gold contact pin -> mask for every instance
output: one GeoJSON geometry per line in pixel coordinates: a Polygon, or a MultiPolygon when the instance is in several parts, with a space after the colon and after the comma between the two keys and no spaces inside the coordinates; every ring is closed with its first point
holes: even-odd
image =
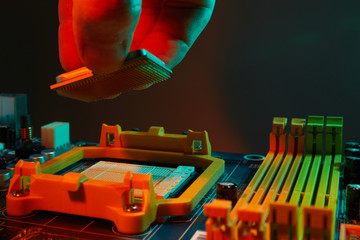
{"type": "Polygon", "coordinates": [[[143,49],[130,52],[123,65],[119,70],[109,74],[95,74],[88,68],[84,67],[59,75],[56,79],[57,83],[50,86],[50,89],[55,90],[59,95],[75,99],[86,102],[98,101],[104,99],[108,99],[128,91],[141,89],[170,78],[172,71],[166,67],[164,62],[145,50],[143,49]]]}

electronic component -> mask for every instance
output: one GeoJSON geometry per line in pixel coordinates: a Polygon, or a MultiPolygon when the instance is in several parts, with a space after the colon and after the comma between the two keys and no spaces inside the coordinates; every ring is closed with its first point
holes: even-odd
{"type": "Polygon", "coordinates": [[[5,146],[5,148],[10,149],[14,149],[16,144],[16,139],[15,132],[14,130],[9,127],[11,126],[5,125],[0,125],[0,142],[2,142],[5,146]]]}
{"type": "MultiPolygon", "coordinates": [[[[193,166],[184,166],[180,165],[169,174],[164,180],[159,182],[159,183],[154,189],[156,194],[158,198],[167,198],[174,194],[182,185],[184,183],[190,178],[191,174],[195,172],[195,167],[193,166]]],[[[156,172],[154,172],[155,177],[156,176],[156,172]]]]}
{"type": "Polygon", "coordinates": [[[0,93],[0,124],[3,125],[7,125],[12,129],[15,131],[16,137],[20,136],[19,135],[19,130],[21,126],[21,116],[26,115],[27,113],[27,96],[24,94],[6,94],[2,93],[1,95],[0,93]]]}
{"type": "Polygon", "coordinates": [[[30,140],[32,140],[32,128],[31,124],[30,115],[29,114],[21,116],[21,126],[19,130],[19,133],[21,141],[24,142],[30,140]]]}
{"type": "Polygon", "coordinates": [[[45,156],[46,160],[46,161],[51,159],[55,157],[56,155],[56,153],[54,149],[46,149],[44,150],[43,151],[42,149],[41,154],[45,156]]]}
{"type": "Polygon", "coordinates": [[[204,212],[209,218],[206,223],[207,239],[323,239],[335,239],[335,219],[339,190],[340,168],[342,157],[342,117],[326,117],[326,123],[324,117],[318,116],[309,116],[307,125],[306,142],[304,133],[305,119],[293,119],[291,125],[291,132],[288,137],[284,129],[287,123],[287,118],[273,118],[273,130],[270,136],[270,149],[260,167],[229,214],[228,203],[217,200],[204,206],[204,212]],[[217,216],[216,210],[222,208],[217,216]],[[307,147],[304,153],[304,143],[307,147]],[[218,226],[219,221],[222,225],[218,226]]]}
{"type": "Polygon", "coordinates": [[[114,97],[121,93],[123,93],[140,87],[146,85],[151,85],[165,80],[169,78],[172,71],[165,66],[164,62],[143,49],[130,52],[123,65],[118,71],[108,74],[95,74],[89,69],[85,67],[69,72],[62,74],[57,77],[57,83],[49,87],[54,90],[60,95],[71,98],[87,102],[97,101],[106,98],[114,97]]]}
{"type": "Polygon", "coordinates": [[[347,217],[353,220],[360,220],[360,184],[348,184],[346,187],[346,213],[347,217]]]}
{"type": "Polygon", "coordinates": [[[9,133],[10,127],[6,125],[1,125],[0,128],[0,143],[1,141],[4,145],[4,148],[8,148],[9,146],[9,137],[10,139],[9,133]]]}
{"type": "MultiPolygon", "coordinates": [[[[213,152],[211,156],[210,146],[206,132],[194,132],[189,130],[186,135],[164,133],[163,127],[151,127],[146,133],[137,128],[132,131],[122,131],[120,127],[103,125],[100,144],[83,141],[73,142],[62,151],[66,153],[55,157],[55,149],[43,149],[39,138],[27,139],[17,151],[5,148],[0,154],[0,183],[3,193],[0,203],[5,201],[5,189],[9,183],[9,178],[13,175],[7,196],[7,211],[0,209],[0,238],[22,237],[25,232],[33,233],[35,237],[43,236],[67,239],[74,237],[84,239],[116,239],[129,238],[164,239],[246,239],[269,240],[282,239],[347,240],[360,238],[359,211],[358,184],[348,185],[346,192],[339,183],[342,154],[342,118],[310,116],[307,125],[305,119],[292,119],[290,132],[286,130],[287,118],[274,118],[269,151],[264,160],[262,156],[213,152]],[[21,161],[16,164],[20,153],[24,154],[21,161]],[[240,192],[238,201],[234,197],[240,192]],[[207,219],[202,214],[202,206],[207,219]],[[41,155],[31,156],[36,153],[41,155]]],[[[359,156],[359,143],[349,142],[344,145],[350,177],[355,180],[357,171],[353,169],[359,156]]]]}
{"type": "MultiPolygon", "coordinates": [[[[194,166],[179,166],[176,168],[143,165],[137,164],[130,164],[107,161],[100,161],[82,172],[88,179],[92,179],[108,181],[119,182],[123,182],[125,176],[128,171],[133,172],[131,173],[146,174],[151,173],[153,179],[154,189],[155,194],[157,199],[161,199],[169,197],[177,189],[190,177],[190,174],[194,172],[194,166]]],[[[136,197],[141,197],[141,191],[135,189],[134,193],[136,197]]]]}
{"type": "Polygon", "coordinates": [[[353,148],[360,149],[360,143],[358,142],[346,142],[345,145],[345,149],[349,148],[353,148]]]}
{"type": "Polygon", "coordinates": [[[54,150],[68,146],[70,143],[70,124],[66,122],[54,122],[49,124],[48,124],[41,127],[41,133],[42,145],[46,147],[44,148],[51,149],[56,149],[54,150]]]}
{"type": "Polygon", "coordinates": [[[32,141],[33,140],[29,140],[25,142],[18,148],[16,148],[15,153],[16,157],[20,159],[27,158],[29,158],[30,155],[36,154],[40,154],[43,149],[44,151],[44,146],[42,146],[40,142],[32,141]]]}
{"type": "Polygon", "coordinates": [[[15,156],[7,155],[3,156],[0,156],[0,169],[7,169],[8,165],[12,164],[18,160],[15,156]]]}
{"type": "Polygon", "coordinates": [[[220,239],[228,240],[232,239],[232,229],[236,221],[232,220],[230,216],[230,212],[232,207],[232,204],[230,200],[215,199],[210,203],[204,205],[204,215],[208,217],[206,224],[206,238],[201,239],[215,240],[220,239]]]}
{"type": "Polygon", "coordinates": [[[1,169],[0,172],[0,188],[4,188],[9,186],[10,181],[11,177],[10,170],[6,169],[1,169]]]}
{"type": "Polygon", "coordinates": [[[32,154],[34,155],[30,155],[29,158],[29,159],[34,160],[39,162],[40,164],[45,162],[46,160],[46,156],[42,154],[32,154]]]}
{"type": "Polygon", "coordinates": [[[343,224],[343,222],[340,227],[340,240],[358,240],[360,237],[360,225],[347,224],[343,224]]]}
{"type": "MultiPolygon", "coordinates": [[[[99,146],[91,147],[79,147],[71,150],[42,164],[38,162],[28,162],[21,160],[16,164],[13,177],[10,184],[7,195],[7,214],[14,216],[25,216],[36,210],[44,210],[107,219],[114,222],[118,231],[127,234],[135,234],[145,231],[157,217],[185,215],[190,214],[221,175],[224,171],[224,161],[210,156],[211,148],[207,132],[196,132],[189,130],[187,135],[165,134],[163,127],[151,127],[148,132],[122,131],[120,126],[110,126],[103,124],[99,146]],[[147,175],[127,172],[122,182],[98,180],[103,175],[98,173],[96,179],[88,178],[85,174],[76,172],[68,172],[63,175],[52,175],[78,162],[84,158],[103,158],[120,159],[130,161],[143,161],[149,164],[155,162],[164,164],[183,165],[188,167],[179,167],[190,175],[192,166],[202,168],[202,172],[179,197],[167,199],[156,199],[151,173],[147,175]],[[141,201],[137,203],[133,193],[138,188],[141,192],[141,201]],[[201,142],[201,148],[194,148],[195,142],[201,142]]],[[[175,170],[157,185],[159,186],[168,178],[173,183],[181,183],[183,176],[175,170]]],[[[110,163],[114,169],[122,167],[114,163],[110,163]]],[[[110,169],[102,173],[109,173],[110,169]]],[[[112,173],[110,177],[117,176],[112,173]]],[[[105,165],[100,163],[101,168],[105,165]]]]}
{"type": "Polygon", "coordinates": [[[232,207],[235,206],[236,203],[238,199],[237,196],[238,187],[235,183],[231,182],[218,182],[216,185],[216,198],[219,199],[230,200],[232,203],[232,207]]]}
{"type": "Polygon", "coordinates": [[[360,148],[346,148],[345,151],[344,173],[344,184],[345,186],[349,184],[360,184],[360,174],[359,176],[360,168],[360,148]]]}
{"type": "Polygon", "coordinates": [[[345,156],[348,157],[348,156],[353,157],[360,157],[360,149],[358,148],[346,148],[345,151],[345,156]]]}

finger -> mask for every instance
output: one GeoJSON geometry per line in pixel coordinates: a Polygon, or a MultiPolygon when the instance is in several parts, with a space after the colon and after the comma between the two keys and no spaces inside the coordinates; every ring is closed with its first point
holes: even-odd
{"type": "Polygon", "coordinates": [[[134,30],[139,18],[141,10],[141,0],[76,0],[73,5],[73,27],[75,40],[80,59],[82,60],[83,64],[97,73],[109,73],[118,70],[121,66],[129,50],[134,30]]]}
{"type": "Polygon", "coordinates": [[[162,0],[142,0],[142,8],[138,24],[137,24],[131,44],[130,51],[140,49],[140,44],[142,43],[146,36],[148,36],[151,32],[159,16],[162,3],[162,0]]]}
{"type": "Polygon", "coordinates": [[[58,32],[59,36],[59,55],[61,64],[65,71],[70,71],[82,67],[83,65],[78,55],[75,41],[73,32],[72,19],[72,12],[73,0],[59,0],[59,4],[58,8],[59,12],[59,19],[60,23],[58,32]]]}
{"type": "Polygon", "coordinates": [[[178,64],[184,57],[199,35],[203,30],[209,21],[215,5],[215,0],[164,0],[160,15],[151,33],[143,41],[140,46],[152,53],[164,61],[168,67],[172,68],[178,64]]]}

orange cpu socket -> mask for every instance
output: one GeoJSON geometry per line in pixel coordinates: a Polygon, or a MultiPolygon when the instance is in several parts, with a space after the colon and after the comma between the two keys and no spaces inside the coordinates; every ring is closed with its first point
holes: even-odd
{"type": "MultiPolygon", "coordinates": [[[[14,175],[10,182],[7,198],[7,213],[12,216],[24,216],[38,210],[55,212],[104,219],[114,222],[117,231],[127,234],[138,234],[145,231],[156,220],[168,216],[183,216],[191,213],[225,171],[225,161],[211,156],[211,145],[206,131],[193,131],[189,130],[187,135],[166,133],[163,127],[151,126],[148,132],[122,131],[120,125],[110,126],[103,123],[99,146],[77,147],[42,164],[38,162],[34,163],[20,160],[15,167],[14,175]],[[202,169],[200,174],[178,197],[162,198],[156,198],[153,181],[153,173],[142,174],[129,171],[124,175],[123,180],[93,178],[85,173],[75,172],[68,172],[63,175],[57,173],[85,158],[98,159],[110,158],[113,162],[107,161],[108,165],[125,160],[129,163],[141,162],[148,165],[165,164],[191,166],[202,169]],[[136,191],[140,191],[140,197],[136,197],[136,191]]],[[[178,180],[169,176],[169,180],[174,183],[178,180]]]]}
{"type": "Polygon", "coordinates": [[[145,50],[141,49],[129,53],[122,67],[118,70],[109,74],[94,74],[89,68],[83,67],[60,75],[56,78],[57,83],[50,86],[50,89],[55,90],[59,95],[75,99],[86,102],[91,102],[114,97],[121,93],[136,89],[142,86],[148,86],[165,80],[169,78],[172,71],[166,67],[164,62],[145,50]]]}

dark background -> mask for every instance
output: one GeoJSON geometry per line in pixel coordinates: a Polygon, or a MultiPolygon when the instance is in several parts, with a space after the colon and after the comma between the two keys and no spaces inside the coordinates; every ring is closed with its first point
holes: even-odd
{"type": "Polygon", "coordinates": [[[114,100],[110,100],[89,104],[61,97],[49,90],[49,85],[54,83],[57,75],[63,72],[58,59],[57,40],[57,1],[3,1],[0,5],[1,15],[0,92],[13,93],[27,93],[29,109],[36,135],[40,136],[40,126],[55,121],[68,121],[71,125],[71,139],[98,140],[102,123],[120,124],[125,131],[135,127],[146,130],[153,125],[164,126],[167,133],[180,133],[189,128],[195,130],[207,130],[214,150],[231,152],[266,153],[268,148],[268,135],[271,130],[271,121],[274,116],[297,117],[305,117],[309,115],[344,116],[344,140],[360,140],[359,104],[360,14],[360,2],[356,0],[340,1],[294,1],[218,0],[210,23],[181,64],[175,68],[171,79],[143,91],[127,93],[114,100]]]}

